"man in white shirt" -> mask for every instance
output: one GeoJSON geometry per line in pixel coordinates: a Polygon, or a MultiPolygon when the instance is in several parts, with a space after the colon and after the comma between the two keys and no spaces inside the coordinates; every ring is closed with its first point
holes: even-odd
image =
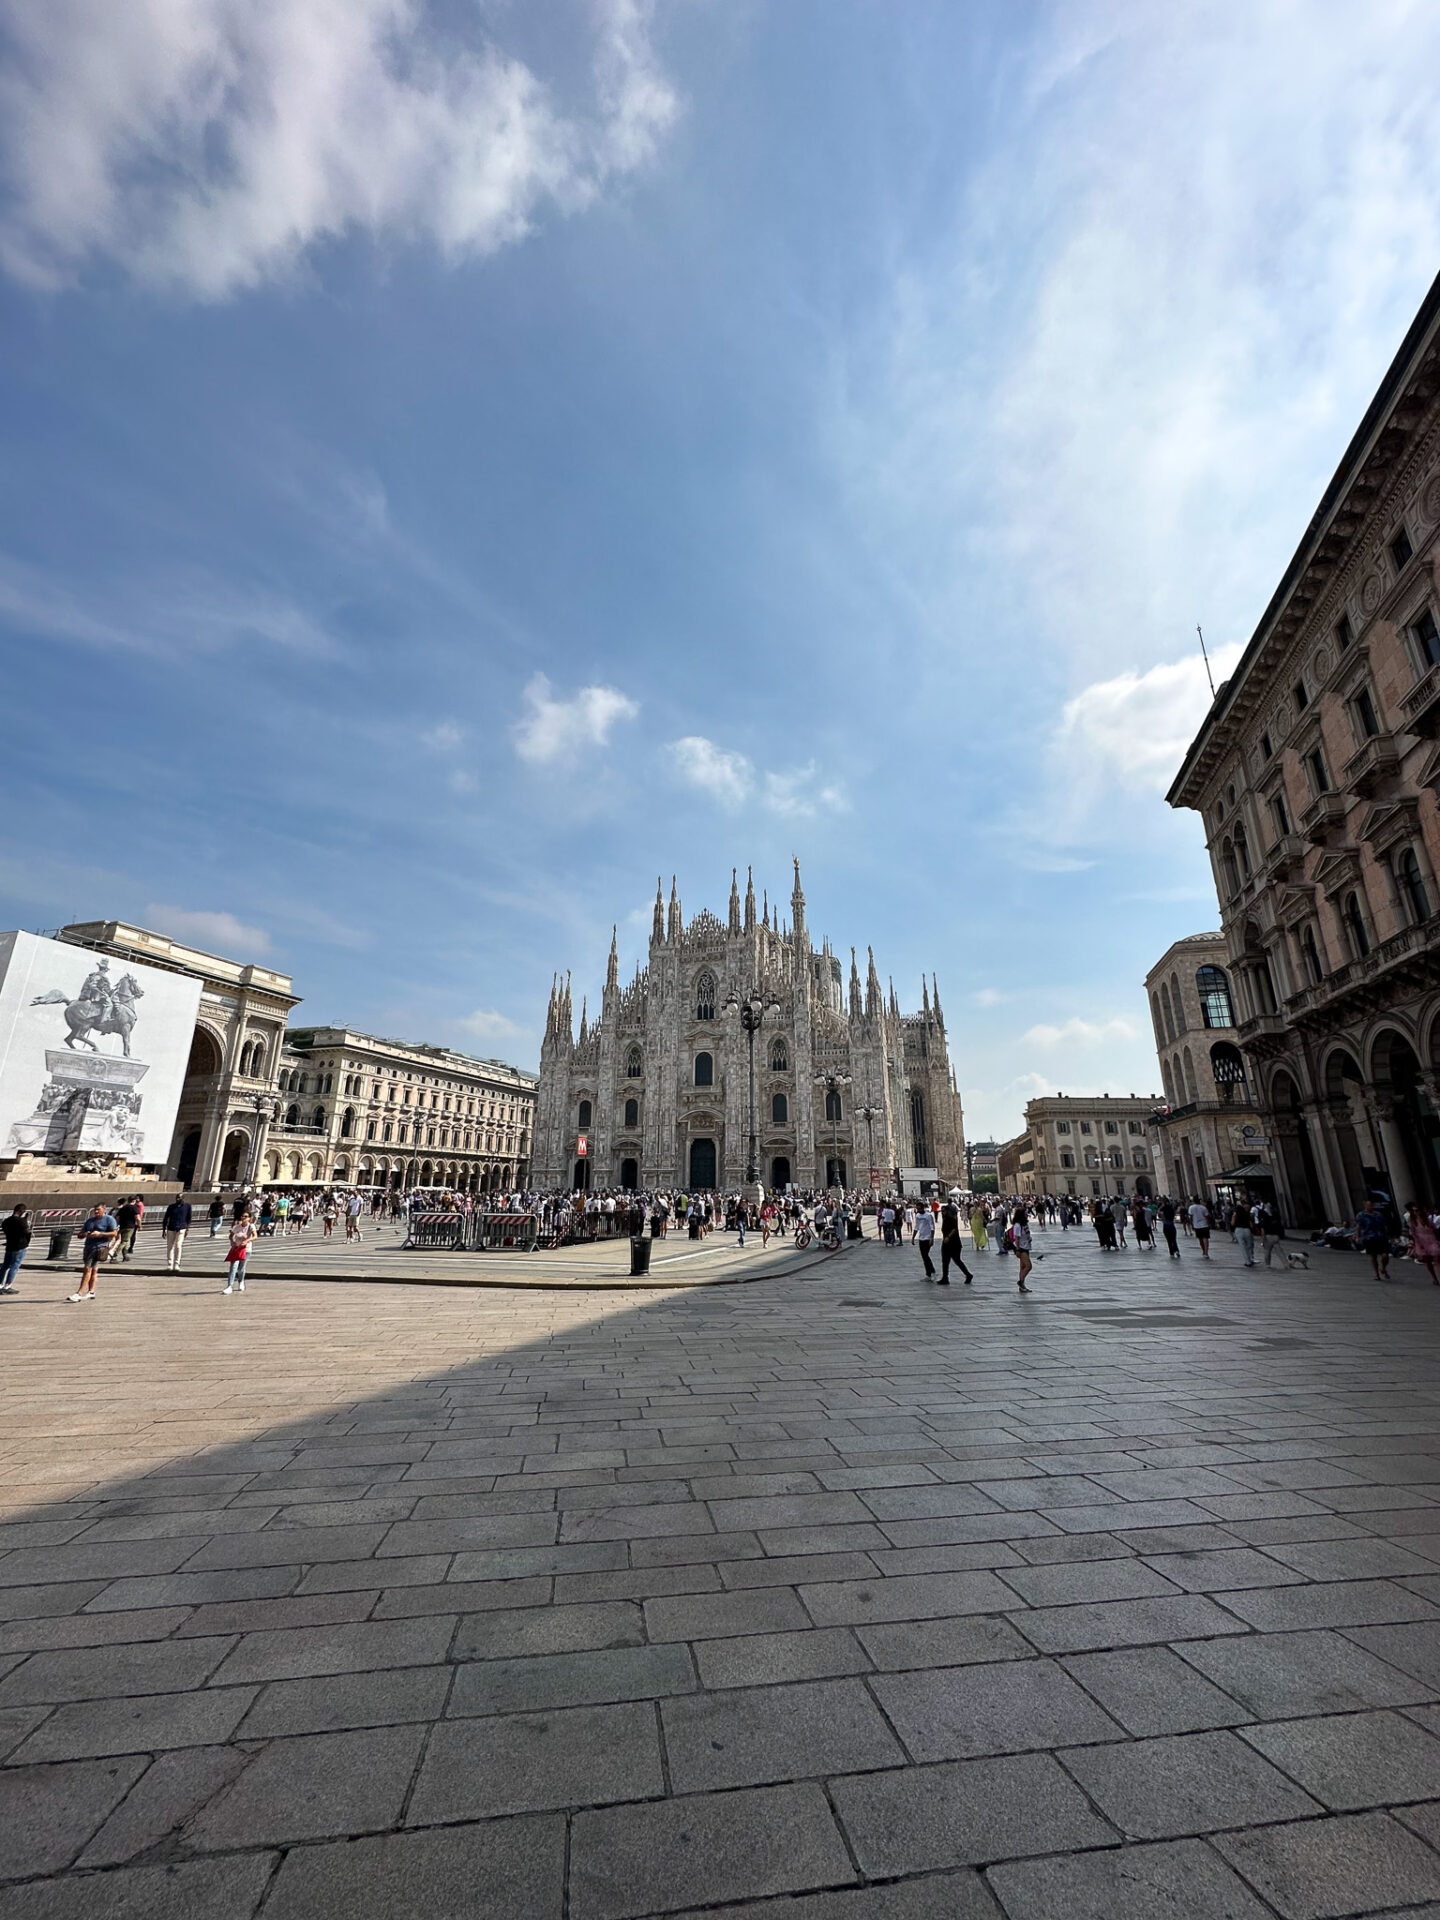
{"type": "Polygon", "coordinates": [[[1208,1207],[1197,1198],[1188,1209],[1189,1218],[1202,1256],[1206,1260],[1210,1259],[1209,1244],[1212,1223],[1208,1207]]]}
{"type": "Polygon", "coordinates": [[[930,1255],[935,1231],[935,1216],[928,1207],[923,1207],[916,1216],[916,1239],[919,1246],[926,1276],[933,1280],[936,1272],[930,1255]]]}

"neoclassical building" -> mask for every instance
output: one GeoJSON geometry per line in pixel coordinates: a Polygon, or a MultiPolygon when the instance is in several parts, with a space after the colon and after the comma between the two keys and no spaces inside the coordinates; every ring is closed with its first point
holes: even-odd
{"type": "Polygon", "coordinates": [[[1087,1203],[1096,1199],[1150,1197],[1154,1194],[1159,1138],[1154,1125],[1159,1096],[1069,1096],[1059,1093],[1030,1100],[1024,1110],[1030,1146],[1028,1156],[1018,1141],[1011,1143],[1019,1192],[1072,1197],[1087,1203]]]}
{"type": "Polygon", "coordinates": [[[1223,1187],[1236,1199],[1250,1192],[1268,1199],[1275,1197],[1265,1126],[1254,1103],[1236,1021],[1226,938],[1218,931],[1186,936],[1172,945],[1145,977],[1166,1100],[1157,1123],[1162,1143],[1159,1173],[1171,1196],[1211,1198],[1223,1187]]]}
{"type": "Polygon", "coordinates": [[[768,1186],[864,1185],[875,1175],[888,1185],[894,1169],[934,1168],[947,1183],[964,1178],[963,1115],[951,1068],[938,987],[923,986],[921,1012],[902,1016],[892,985],[884,994],[871,951],[864,985],[852,950],[849,982],[828,941],[812,949],[797,861],[787,926],[748,882],[743,901],[734,875],[726,921],[704,910],[686,923],[673,880],[668,912],[658,882],[647,964],[623,987],[613,938],[599,1015],[592,1023],[583,1003],[577,1036],[568,975],[552,987],[542,1054],[535,1127],[534,1181],[540,1187],[738,1188],[748,1171],[751,1035],[745,1028],[743,1004],[752,1000],[760,1017],[753,1041],[757,1175],[768,1186]]]}
{"type": "Polygon", "coordinates": [[[1248,1083],[1272,1141],[1271,1159],[1288,1217],[1303,1226],[1348,1219],[1371,1187],[1396,1198],[1440,1201],[1440,888],[1440,280],[1436,281],[1374,397],[1233,675],[1220,689],[1167,797],[1203,818],[1220,905],[1227,966],[1248,1083]]]}

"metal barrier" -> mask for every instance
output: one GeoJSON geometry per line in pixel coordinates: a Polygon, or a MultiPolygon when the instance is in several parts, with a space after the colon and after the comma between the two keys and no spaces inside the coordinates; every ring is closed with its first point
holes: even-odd
{"type": "Polygon", "coordinates": [[[459,1212],[422,1212],[411,1215],[407,1237],[403,1247],[408,1250],[462,1250],[466,1244],[468,1218],[459,1212]]]}
{"type": "Polygon", "coordinates": [[[476,1212],[469,1217],[470,1230],[467,1245],[473,1250],[535,1251],[539,1237],[539,1222],[533,1214],[512,1211],[489,1214],[476,1212]]]}

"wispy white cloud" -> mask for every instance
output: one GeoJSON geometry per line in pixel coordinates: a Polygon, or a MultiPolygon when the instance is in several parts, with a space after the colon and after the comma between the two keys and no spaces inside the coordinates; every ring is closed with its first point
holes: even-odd
{"type": "Polygon", "coordinates": [[[145,923],[156,930],[182,940],[195,942],[205,950],[230,959],[269,952],[271,944],[269,935],[259,927],[245,924],[229,911],[189,909],[153,902],[145,908],[145,923]]]}
{"type": "Polygon", "coordinates": [[[142,278],[205,299],[219,299],[291,270],[309,249],[352,232],[434,246],[451,259],[483,255],[524,236],[547,205],[565,215],[588,206],[611,180],[644,165],[675,116],[678,101],[649,44],[646,0],[595,0],[587,112],[565,114],[542,78],[517,58],[416,0],[75,0],[6,0],[2,14],[16,54],[0,84],[0,152],[10,202],[0,228],[0,257],[15,276],[41,287],[65,283],[94,258],[107,257],[142,278]]]}
{"type": "Polygon", "coordinates": [[[705,736],[685,736],[669,744],[667,751],[677,779],[709,795],[728,811],[736,811],[753,801],[778,817],[792,820],[813,819],[821,814],[848,811],[848,801],[838,785],[818,779],[814,762],[786,771],[761,771],[743,752],[723,748],[705,736]]]}
{"type": "Polygon", "coordinates": [[[526,1036],[529,1030],[499,1012],[492,1010],[478,1010],[460,1018],[456,1023],[462,1030],[476,1039],[487,1041],[514,1039],[526,1036]]]}
{"type": "MultiPolygon", "coordinates": [[[[1132,669],[1093,682],[1065,703],[1052,745],[1062,765],[1053,770],[1073,800],[1091,801],[1100,793],[1118,789],[1145,795],[1161,795],[1171,782],[1213,699],[1202,656],[1197,653],[1138,672],[1132,669]]],[[[1218,649],[1211,660],[1217,686],[1232,669],[1243,649],[1235,642],[1218,649]]]]}
{"type": "Polygon", "coordinates": [[[439,752],[449,752],[458,748],[462,743],[464,736],[463,730],[452,721],[443,721],[421,733],[421,739],[423,744],[439,752]]]}
{"type": "Polygon", "coordinates": [[[270,645],[291,653],[320,660],[337,656],[341,647],[322,621],[285,596],[267,588],[227,582],[196,570],[113,581],[81,594],[40,570],[0,553],[0,623],[21,632],[90,647],[127,650],[163,657],[270,645]]]}
{"type": "Polygon", "coordinates": [[[1080,1047],[1091,1049],[1117,1042],[1128,1042],[1136,1038],[1136,1027],[1130,1022],[1117,1016],[1100,1022],[1077,1017],[1070,1018],[1058,1025],[1042,1023],[1034,1025],[1021,1035],[1021,1043],[1041,1048],[1080,1047]]]}
{"type": "Polygon", "coordinates": [[[514,728],[515,749],[521,758],[534,764],[547,764],[588,747],[605,745],[612,729],[618,722],[636,719],[640,705],[611,686],[597,685],[582,687],[570,698],[554,698],[548,677],[537,672],[524,689],[523,697],[527,712],[514,728]]]}

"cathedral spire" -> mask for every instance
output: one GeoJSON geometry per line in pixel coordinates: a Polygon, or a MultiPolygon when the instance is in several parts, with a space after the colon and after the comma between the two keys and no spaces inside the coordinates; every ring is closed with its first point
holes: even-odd
{"type": "Polygon", "coordinates": [[[794,857],[794,885],[791,898],[792,912],[792,924],[797,945],[804,943],[806,936],[805,909],[805,897],[802,889],[798,857],[794,857]]]}
{"type": "Polygon", "coordinates": [[[741,921],[740,898],[738,887],[738,869],[732,867],[732,884],[730,892],[728,924],[730,935],[738,935],[741,931],[741,921]]]}
{"type": "Polygon", "coordinates": [[[753,884],[753,869],[747,867],[747,886],[745,898],[744,931],[748,934],[755,932],[756,918],[756,901],[753,884]]]}
{"type": "Polygon", "coordinates": [[[672,890],[670,898],[668,918],[668,937],[671,941],[678,942],[683,931],[683,919],[676,876],[672,875],[672,890]]]}
{"type": "Polygon", "coordinates": [[[873,947],[867,947],[868,965],[866,989],[865,1010],[867,1018],[875,1019],[879,1017],[882,1009],[881,990],[873,953],[873,947]]]}
{"type": "Polygon", "coordinates": [[[938,976],[932,973],[933,992],[932,996],[933,1012],[936,1024],[943,1030],[944,1026],[944,1020],[938,990],[938,976]]]}
{"type": "Polygon", "coordinates": [[[922,975],[922,1014],[928,1026],[931,1012],[930,1004],[928,979],[922,975]]]}
{"type": "Polygon", "coordinates": [[[761,923],[767,932],[769,931],[769,919],[768,890],[762,890],[762,908],[761,923]]]}
{"type": "Polygon", "coordinates": [[[615,991],[618,987],[618,957],[617,938],[618,930],[617,926],[612,926],[612,940],[607,967],[606,986],[607,993],[615,991]]]}
{"type": "Polygon", "coordinates": [[[664,904],[661,878],[657,876],[657,891],[653,913],[652,940],[658,943],[664,940],[664,904]]]}
{"type": "Polygon", "coordinates": [[[900,1012],[892,975],[889,979],[889,1011],[892,1017],[898,1020],[900,1016],[900,1012]]]}
{"type": "Polygon", "coordinates": [[[851,964],[849,988],[849,1010],[851,1018],[857,1020],[861,1018],[863,1010],[862,992],[856,957],[856,949],[851,947],[851,964]]]}
{"type": "Polygon", "coordinates": [[[588,1025],[587,1021],[588,1007],[588,998],[582,995],[582,1012],[579,1036],[579,1046],[584,1047],[588,1037],[588,1025]]]}

